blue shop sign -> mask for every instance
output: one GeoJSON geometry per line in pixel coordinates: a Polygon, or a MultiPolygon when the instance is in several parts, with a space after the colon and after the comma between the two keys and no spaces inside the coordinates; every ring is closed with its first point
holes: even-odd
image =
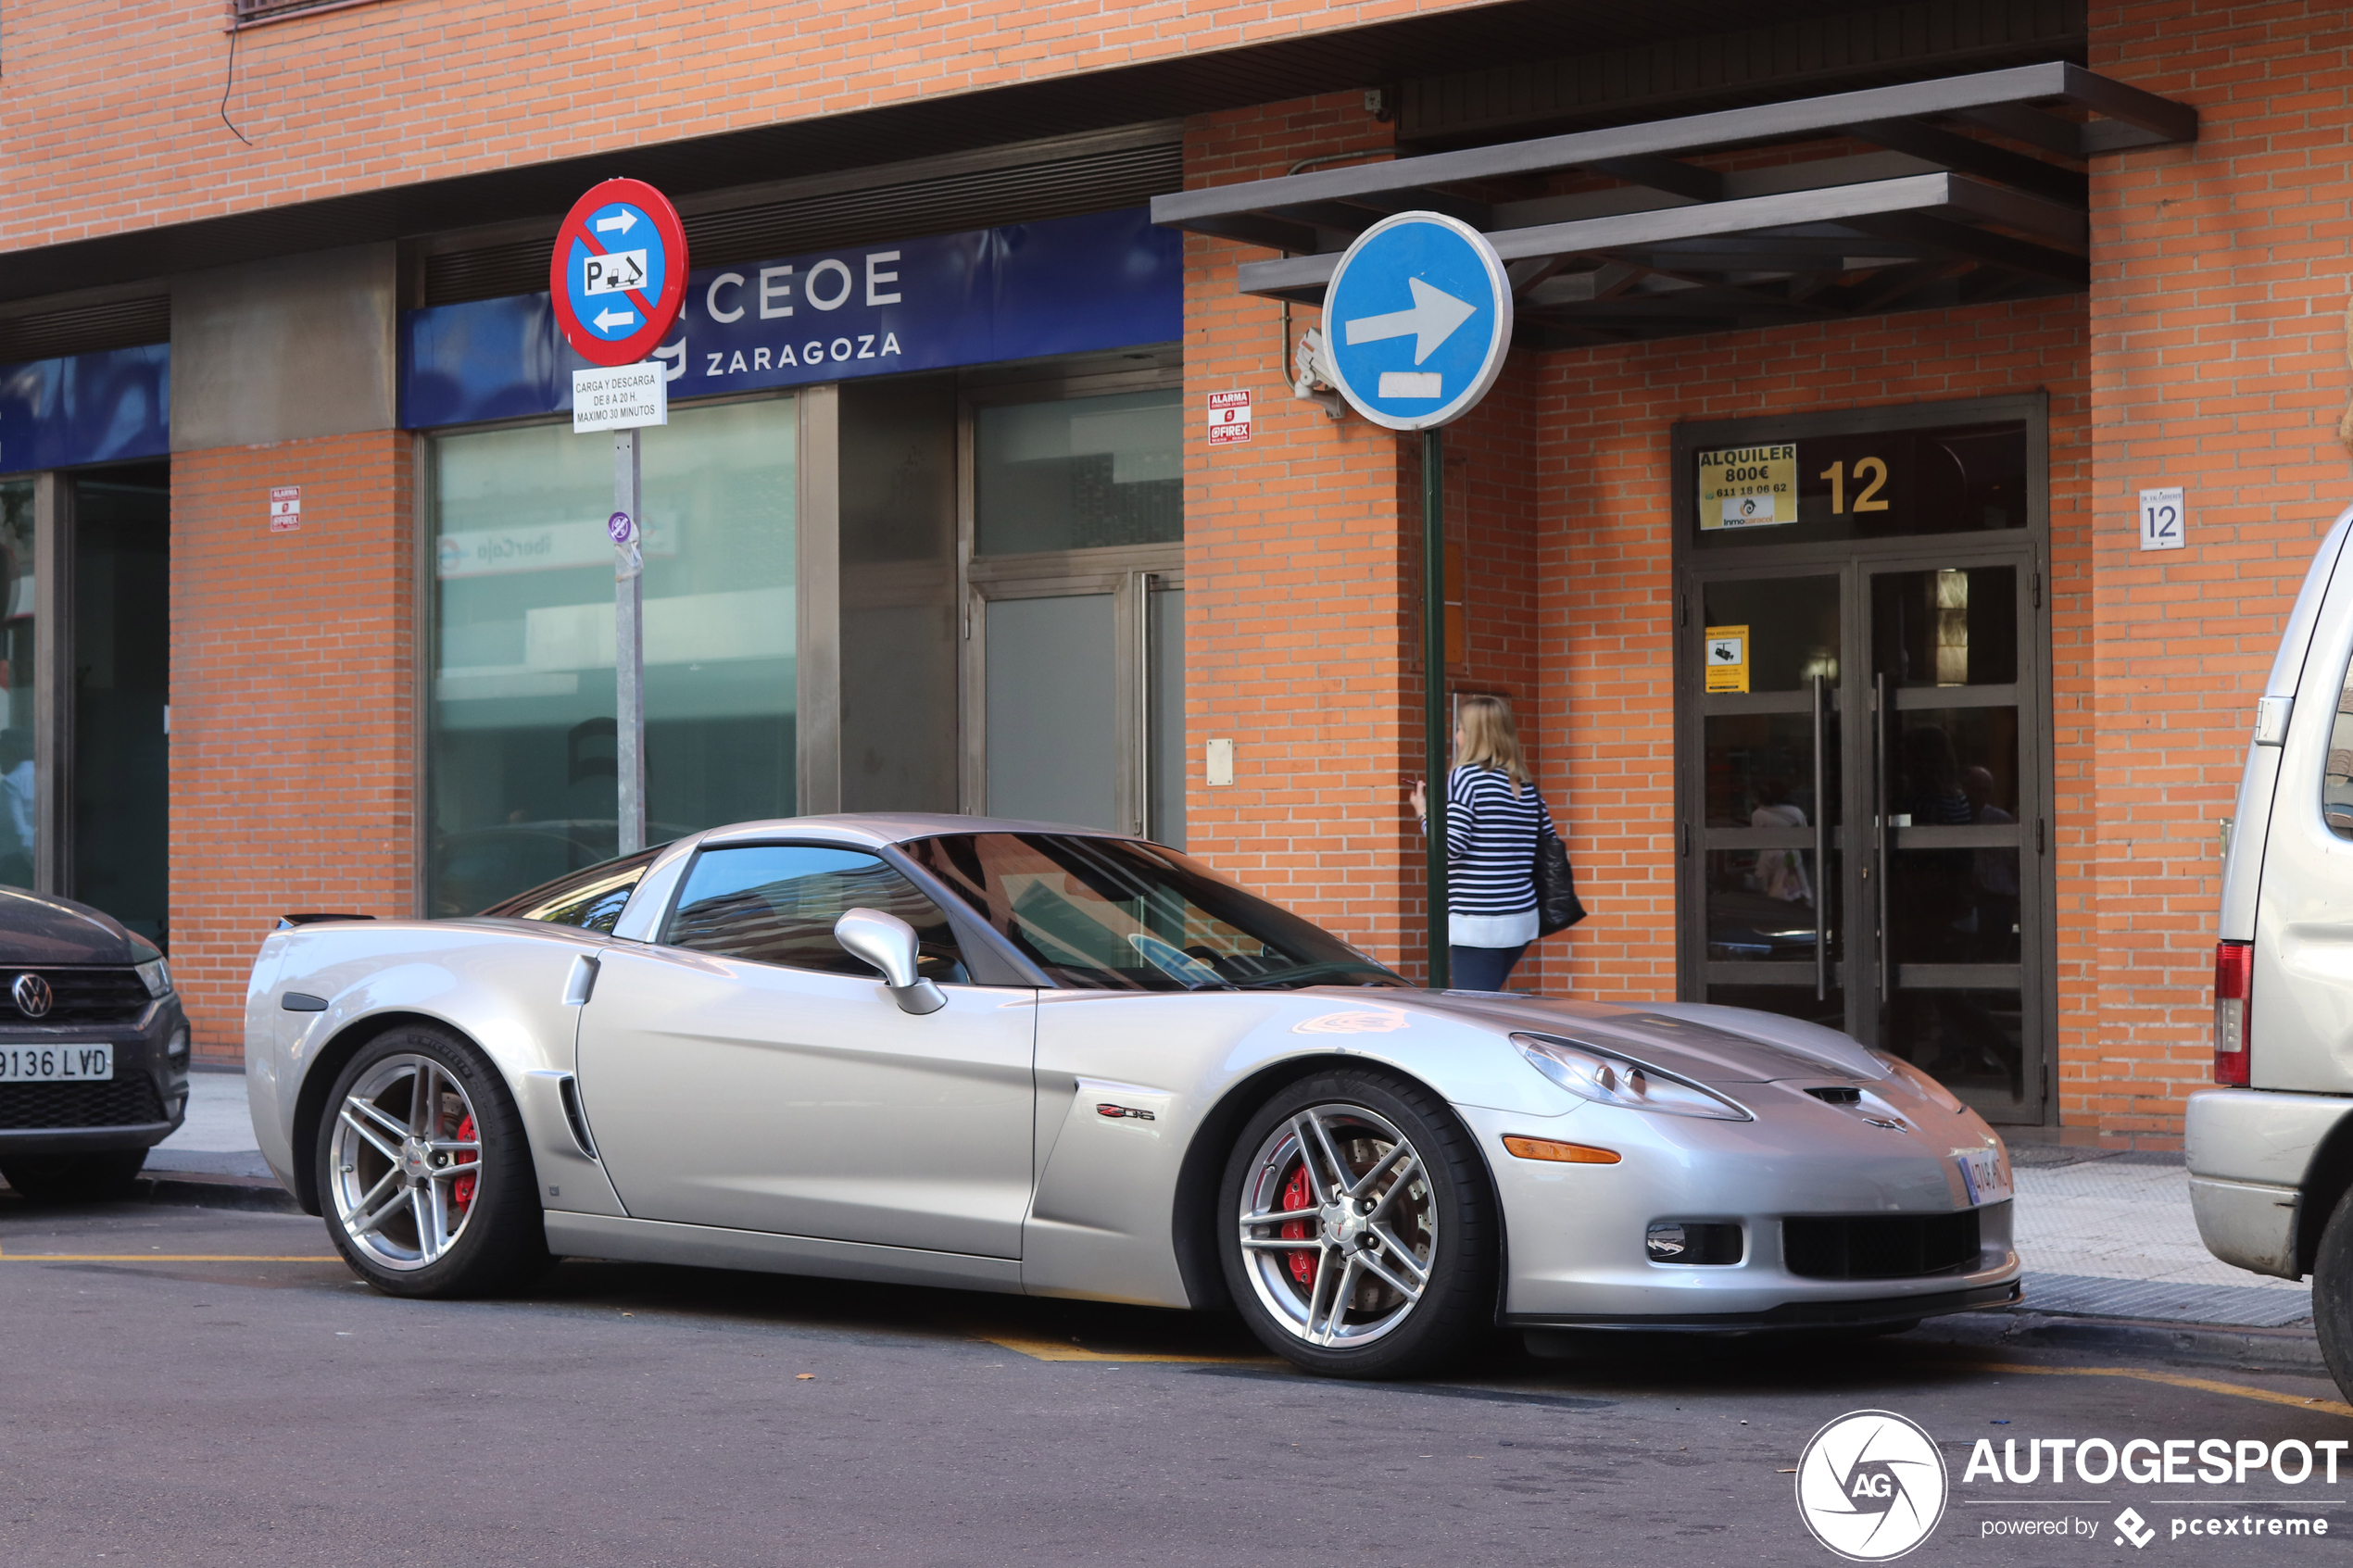
{"type": "Polygon", "coordinates": [[[170,452],[169,408],[170,346],[160,344],[0,366],[0,473],[14,473],[93,463],[162,457],[170,452]]]}
{"type": "MultiPolygon", "coordinates": [[[[1182,234],[1154,226],[1142,207],[691,271],[677,336],[654,353],[668,363],[673,400],[887,374],[1126,347],[1177,340],[1182,331],[1182,234]]],[[[417,430],[556,413],[571,408],[571,372],[585,363],[561,340],[547,295],[538,293],[404,313],[400,422],[417,430]]]]}

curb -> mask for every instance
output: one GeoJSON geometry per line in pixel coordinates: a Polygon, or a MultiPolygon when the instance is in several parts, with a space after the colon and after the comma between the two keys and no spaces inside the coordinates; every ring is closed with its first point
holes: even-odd
{"type": "Polygon", "coordinates": [[[273,1182],[195,1173],[148,1172],[138,1177],[131,1199],[163,1205],[200,1207],[248,1211],[296,1214],[302,1213],[292,1194],[273,1182]]]}
{"type": "Polygon", "coordinates": [[[1889,1341],[1945,1343],[1981,1348],[2010,1347],[2125,1355],[2261,1370],[2329,1374],[2313,1331],[2143,1320],[2062,1316],[2020,1311],[1955,1315],[1928,1320],[1920,1328],[1889,1341]]]}

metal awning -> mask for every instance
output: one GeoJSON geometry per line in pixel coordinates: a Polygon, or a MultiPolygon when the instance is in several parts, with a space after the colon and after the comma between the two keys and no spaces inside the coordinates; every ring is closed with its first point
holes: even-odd
{"type": "Polygon", "coordinates": [[[1153,199],[1155,222],[1287,253],[1238,268],[1240,292],[1316,305],[1346,245],[1378,219],[1405,209],[1447,212],[1484,232],[1508,267],[1521,338],[1540,347],[1591,345],[2082,291],[2089,285],[2087,160],[2096,154],[2196,140],[2196,110],[2059,62],[1190,191],[1153,199]],[[1743,149],[1842,142],[1872,148],[1794,160],[1733,158],[1720,170],[1689,159],[1743,149]]]}

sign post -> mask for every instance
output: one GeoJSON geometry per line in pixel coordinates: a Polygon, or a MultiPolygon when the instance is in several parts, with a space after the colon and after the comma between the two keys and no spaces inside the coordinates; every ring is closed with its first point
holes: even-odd
{"type": "Polygon", "coordinates": [[[573,371],[573,426],[576,433],[610,432],[613,440],[614,505],[607,528],[616,553],[616,696],[617,853],[635,853],[646,842],[641,428],[667,423],[667,367],[648,358],[676,320],[684,298],[688,248],[673,206],[654,188],[631,179],[601,182],[574,204],[558,234],[550,262],[550,293],[557,322],[573,349],[596,367],[573,371]]]}
{"type": "Polygon", "coordinates": [[[1387,429],[1421,433],[1423,509],[1424,738],[1428,802],[1426,839],[1428,976],[1432,989],[1449,985],[1446,802],[1450,735],[1446,681],[1442,427],[1471,410],[1493,384],[1510,345],[1513,323],[1512,288],[1497,252],[1476,229],[1442,214],[1407,211],[1383,220],[1357,237],[1332,275],[1324,305],[1325,342],[1334,384],[1358,414],[1387,429]]]}

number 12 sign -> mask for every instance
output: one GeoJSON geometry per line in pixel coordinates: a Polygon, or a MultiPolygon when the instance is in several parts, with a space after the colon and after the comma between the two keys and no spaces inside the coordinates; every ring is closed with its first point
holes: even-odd
{"type": "Polygon", "coordinates": [[[2184,547],[2185,543],[2185,511],[2182,487],[2140,490],[2140,548],[2145,551],[2184,547]]]}

